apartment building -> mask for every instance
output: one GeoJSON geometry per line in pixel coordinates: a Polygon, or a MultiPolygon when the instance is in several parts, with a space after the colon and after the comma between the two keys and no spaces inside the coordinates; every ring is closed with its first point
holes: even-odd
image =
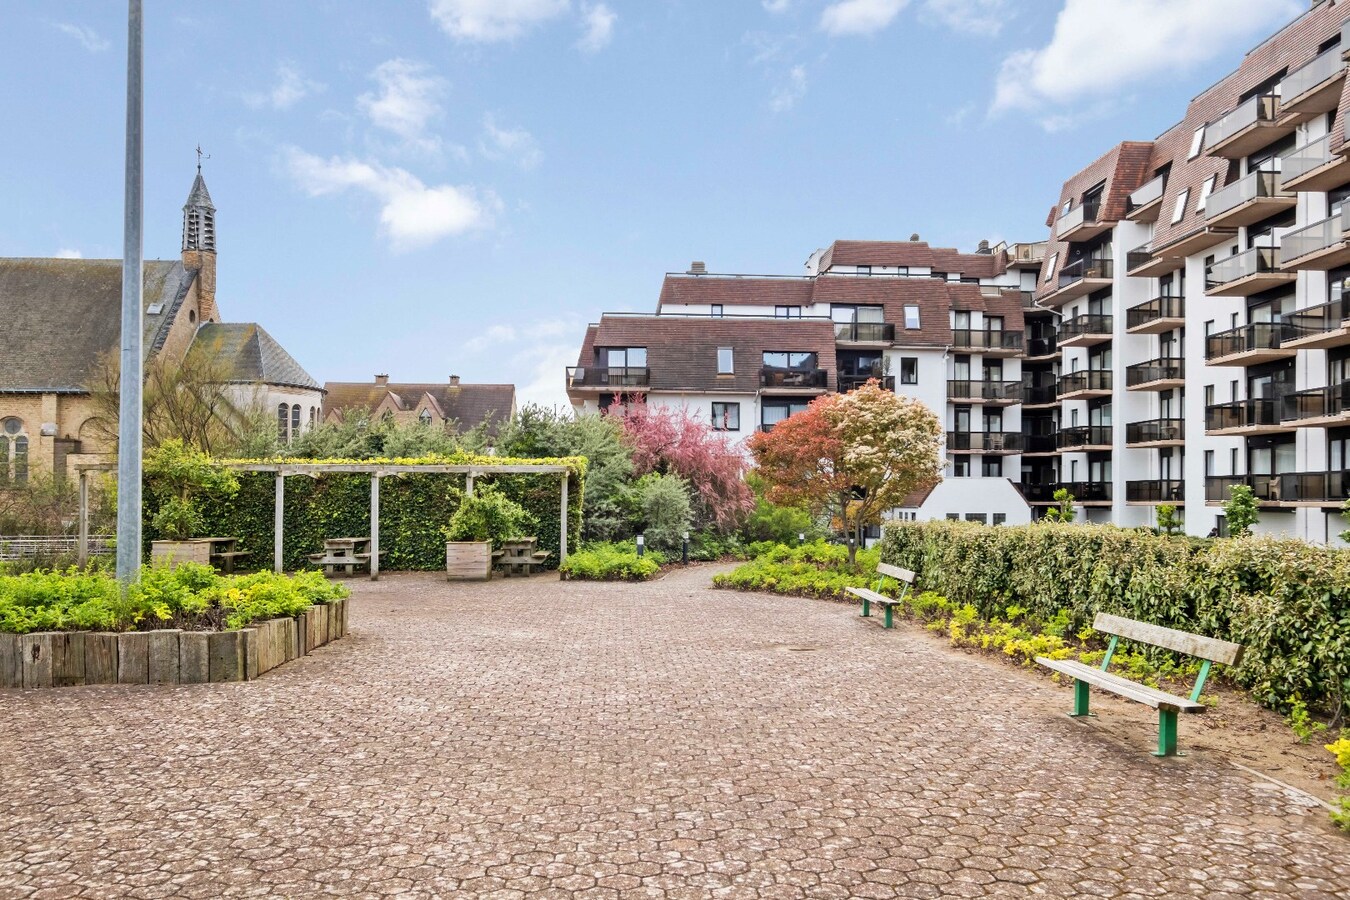
{"type": "Polygon", "coordinates": [[[1021,479],[1023,359],[1028,333],[1044,357],[1051,314],[1031,302],[1046,245],[982,246],[975,254],[931,247],[916,236],[911,241],[839,241],[810,255],[804,276],[777,277],[709,274],[701,263],[665,276],[655,314],[607,314],[588,328],[576,367],[567,370],[568,395],[579,410],[600,410],[641,392],[649,403],[686,408],[743,443],[755,430],[768,430],[824,392],[850,390],[875,377],[887,388],[916,398],[946,417],[948,461],[947,480],[898,514],[919,518],[961,517],[990,522],[1028,522],[1032,512],[1014,483],[1021,479]]]}
{"type": "Polygon", "coordinates": [[[1150,525],[1159,502],[1182,506],[1188,533],[1203,535],[1222,524],[1222,504],[1234,484],[1250,485],[1264,510],[1257,530],[1328,542],[1343,528],[1338,509],[1350,493],[1350,304],[1345,290],[1350,258],[1350,146],[1345,144],[1346,62],[1350,44],[1344,5],[1322,2],[1248,53],[1238,69],[1193,99],[1183,119],[1152,142],[1123,142],[1068,180],[1049,218],[1050,241],[1034,299],[1054,315],[1055,355],[1023,363],[1044,377],[1046,404],[1023,403],[1023,423],[1056,434],[1054,451],[1023,457],[1023,490],[1032,506],[1046,507],[1056,486],[1069,486],[1088,520],[1150,525]]]}

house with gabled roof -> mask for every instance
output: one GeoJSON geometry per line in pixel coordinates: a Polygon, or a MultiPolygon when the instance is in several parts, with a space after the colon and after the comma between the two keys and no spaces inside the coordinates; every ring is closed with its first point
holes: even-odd
{"type": "Polygon", "coordinates": [[[456,374],[443,383],[391,383],[387,374],[379,374],[370,382],[329,382],[324,385],[323,421],[334,422],[353,414],[402,423],[414,423],[449,428],[459,434],[482,425],[493,431],[514,416],[516,409],[515,386],[511,384],[464,384],[456,374]]]}

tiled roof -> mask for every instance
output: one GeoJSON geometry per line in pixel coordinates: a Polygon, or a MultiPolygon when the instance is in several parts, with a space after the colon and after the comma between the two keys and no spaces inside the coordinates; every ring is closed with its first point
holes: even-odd
{"type": "Polygon", "coordinates": [[[235,383],[261,384],[319,390],[320,386],[287,351],[260,326],[253,323],[208,323],[198,329],[190,354],[205,354],[226,368],[228,381],[235,383]]]}
{"type": "Polygon", "coordinates": [[[893,267],[927,267],[936,271],[973,277],[993,277],[1005,271],[1006,261],[1001,254],[963,253],[951,248],[935,248],[922,241],[864,241],[841,240],[833,242],[821,258],[820,267],[822,273],[834,265],[847,266],[867,265],[893,267]]]}
{"type": "Polygon", "coordinates": [[[357,383],[341,383],[329,382],[324,385],[326,393],[323,407],[325,416],[334,411],[359,410],[373,412],[392,395],[394,408],[405,411],[416,410],[428,393],[445,418],[454,420],[463,431],[484,423],[500,423],[510,418],[515,408],[515,386],[510,384],[394,383],[381,385],[373,382],[357,383]]]}
{"type": "Polygon", "coordinates": [[[669,274],[664,279],[657,310],[666,304],[783,305],[806,305],[811,302],[812,280],[806,277],[784,277],[776,278],[747,276],[691,275],[669,274]]]}
{"type": "MultiPolygon", "coordinates": [[[[0,354],[0,391],[85,391],[91,372],[104,354],[117,351],[120,341],[122,260],[0,258],[0,331],[4,338],[4,350],[0,354]]],[[[147,356],[160,348],[197,272],[184,268],[180,260],[157,260],[144,263],[144,345],[147,356]]]]}
{"type": "Polygon", "coordinates": [[[980,286],[951,284],[938,279],[916,278],[838,276],[822,276],[816,280],[815,299],[817,303],[840,303],[883,306],[885,321],[895,324],[895,343],[901,346],[924,346],[945,347],[952,341],[949,312],[952,308],[953,297],[979,297],[980,286]],[[905,329],[904,306],[918,305],[920,314],[920,329],[911,331],[905,329]]]}

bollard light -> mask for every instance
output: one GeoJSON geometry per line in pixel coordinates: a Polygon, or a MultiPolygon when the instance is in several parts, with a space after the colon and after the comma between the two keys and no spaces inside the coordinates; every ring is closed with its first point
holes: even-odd
{"type": "Polygon", "coordinates": [[[644,556],[645,548],[645,539],[644,535],[640,534],[636,538],[636,552],[639,558],[640,557],[644,556]]]}
{"type": "Polygon", "coordinates": [[[689,542],[690,534],[686,530],[683,534],[682,561],[682,564],[687,566],[689,563],[689,550],[690,546],[689,542]]]}
{"type": "Polygon", "coordinates": [[[799,544],[803,544],[805,541],[805,534],[803,533],[799,533],[799,544]]]}

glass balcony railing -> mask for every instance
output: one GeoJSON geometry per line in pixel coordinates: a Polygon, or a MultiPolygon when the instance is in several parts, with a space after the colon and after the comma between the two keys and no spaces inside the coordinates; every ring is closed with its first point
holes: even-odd
{"type": "Polygon", "coordinates": [[[1344,381],[1339,384],[1300,391],[1284,395],[1280,402],[1280,421],[1286,423],[1296,423],[1300,421],[1333,418],[1344,416],[1350,412],[1350,381],[1344,381]]]}
{"type": "Polygon", "coordinates": [[[643,367],[568,367],[567,372],[568,387],[647,387],[650,382],[650,369],[643,367]]]}
{"type": "Polygon", "coordinates": [[[1066,343],[1072,339],[1088,335],[1102,335],[1111,336],[1113,329],[1113,317],[1109,315],[1095,314],[1084,314],[1065,320],[1060,324],[1058,337],[1061,343],[1066,343]]]}
{"type": "Polygon", "coordinates": [[[842,342],[892,342],[894,338],[895,326],[889,323],[875,322],[835,323],[835,340],[842,342]]]}
{"type": "Polygon", "coordinates": [[[1253,351],[1279,349],[1286,329],[1282,322],[1258,322],[1209,335],[1206,339],[1206,357],[1207,361],[1253,351]]]}
{"type": "Polygon", "coordinates": [[[1272,122],[1276,119],[1278,108],[1278,98],[1273,94],[1264,94],[1251,97],[1226,114],[1208,124],[1205,129],[1205,149],[1210,150],[1258,123],[1272,122]]]}
{"type": "Polygon", "coordinates": [[[1058,442],[1056,434],[1023,434],[1023,453],[1053,453],[1058,451],[1058,442]]]}
{"type": "Polygon", "coordinates": [[[1126,259],[1127,267],[1127,272],[1131,272],[1151,262],[1153,258],[1152,253],[1152,241],[1128,251],[1126,259]]]}
{"type": "Polygon", "coordinates": [[[1329,134],[1297,148],[1281,162],[1281,183],[1287,183],[1329,163],[1333,157],[1331,149],[1331,137],[1329,134]]]}
{"type": "Polygon", "coordinates": [[[1303,95],[1327,81],[1344,70],[1345,64],[1341,56],[1341,47],[1337,45],[1325,51],[1308,63],[1291,72],[1280,82],[1279,91],[1282,103],[1287,105],[1296,102],[1303,95]]]}
{"type": "Polygon", "coordinates": [[[1154,382],[1165,381],[1183,380],[1185,371],[1184,358],[1157,358],[1156,359],[1141,363],[1128,366],[1126,370],[1127,380],[1127,387],[1133,387],[1154,382]]]}
{"type": "Polygon", "coordinates": [[[947,433],[947,447],[949,451],[992,452],[1021,452],[1023,448],[1023,435],[1019,432],[967,432],[953,431],[947,433]]]}
{"type": "Polygon", "coordinates": [[[1042,405],[1055,403],[1058,399],[1058,385],[1054,384],[1047,385],[1023,385],[1023,403],[1033,405],[1042,405]]]}
{"type": "Polygon", "coordinates": [[[839,392],[847,392],[863,386],[870,380],[876,380],[882,389],[894,392],[895,388],[895,381],[894,376],[875,374],[846,374],[841,372],[837,374],[837,380],[839,392]]]}
{"type": "Polygon", "coordinates": [[[1342,213],[1320,220],[1309,225],[1283,235],[1279,252],[1279,261],[1282,266],[1300,258],[1341,244],[1345,240],[1347,227],[1350,223],[1350,204],[1345,204],[1342,213]]]}
{"type": "Polygon", "coordinates": [[[1177,418],[1161,418],[1126,424],[1126,445],[1185,441],[1185,420],[1177,418]]]}
{"type": "Polygon", "coordinates": [[[1127,309],[1127,328],[1132,329],[1146,326],[1154,322],[1164,319],[1183,319],[1185,314],[1184,297],[1163,295],[1140,305],[1127,309]]]}
{"type": "Polygon", "coordinates": [[[1090,425],[1061,428],[1058,434],[1058,447],[1063,450],[1085,447],[1111,446],[1113,438],[1113,427],[1108,425],[1096,426],[1090,425]]]}
{"type": "Polygon", "coordinates": [[[1161,199],[1165,190],[1167,177],[1165,174],[1157,176],[1139,187],[1128,196],[1128,207],[1130,211],[1146,206],[1161,199]]]}
{"type": "Polygon", "coordinates": [[[1280,424],[1280,400],[1273,398],[1258,398],[1211,405],[1206,408],[1206,431],[1218,431],[1251,427],[1274,426],[1280,424]]]}
{"type": "Polygon", "coordinates": [[[1276,482],[1274,499],[1278,501],[1302,503],[1322,503],[1330,505],[1340,505],[1350,498],[1350,471],[1342,470],[1296,473],[1285,473],[1275,476],[1276,482]]]}
{"type": "Polygon", "coordinates": [[[1340,299],[1316,306],[1295,311],[1284,316],[1284,338],[1291,341],[1341,331],[1346,321],[1350,319],[1350,293],[1345,293],[1340,299]]]}
{"type": "Polygon", "coordinates": [[[1109,392],[1113,387],[1113,373],[1109,370],[1086,370],[1062,375],[1059,381],[1058,392],[1061,397],[1070,394],[1086,391],[1109,392]]]}
{"type": "Polygon", "coordinates": [[[1058,350],[1058,340],[1056,335],[1047,337],[1038,337],[1026,339],[1026,357],[1040,357],[1054,355],[1058,350]]]}
{"type": "Polygon", "coordinates": [[[1174,503],[1184,501],[1185,487],[1184,480],[1149,480],[1127,481],[1126,486],[1126,496],[1127,502],[1161,503],[1174,503]]]}
{"type": "Polygon", "coordinates": [[[1061,237],[1086,224],[1093,224],[1097,222],[1100,210],[1100,200],[1094,200],[1089,202],[1081,203],[1059,218],[1056,227],[1056,236],[1061,237]]]}
{"type": "Polygon", "coordinates": [[[1255,247],[1248,250],[1217,261],[1206,269],[1206,289],[1213,289],[1252,275],[1279,272],[1278,249],[1271,247],[1255,247]]]}
{"type": "Polygon", "coordinates": [[[1280,174],[1272,171],[1256,171],[1211,194],[1205,204],[1206,217],[1212,219],[1255,199],[1282,196],[1293,197],[1292,193],[1281,190],[1278,183],[1280,174]]]}
{"type": "Polygon", "coordinates": [[[1020,381],[1015,382],[960,380],[948,380],[948,398],[955,400],[981,400],[997,402],[1021,402],[1023,385],[1020,381]]]}
{"type": "Polygon", "coordinates": [[[760,387],[773,388],[792,388],[813,389],[824,388],[828,385],[827,372],[822,369],[802,369],[768,366],[760,368],[760,387]]]}
{"type": "Polygon", "coordinates": [[[1020,351],[1023,346],[1023,331],[999,331],[972,329],[952,329],[953,347],[958,349],[979,351],[984,350],[993,350],[1020,351]]]}
{"type": "Polygon", "coordinates": [[[1007,250],[1010,261],[1017,263],[1031,264],[1043,262],[1048,244],[1043,242],[1023,242],[1010,245],[1007,250]]]}
{"type": "Polygon", "coordinates": [[[1082,259],[1067,265],[1061,269],[1058,279],[1058,287],[1063,288],[1088,278],[1095,279],[1108,279],[1112,277],[1113,269],[1113,259],[1082,259]]]}
{"type": "Polygon", "coordinates": [[[1056,489],[1066,489],[1077,502],[1109,502],[1112,498],[1112,485],[1108,482],[1062,482],[1056,485],[1056,489]]]}

